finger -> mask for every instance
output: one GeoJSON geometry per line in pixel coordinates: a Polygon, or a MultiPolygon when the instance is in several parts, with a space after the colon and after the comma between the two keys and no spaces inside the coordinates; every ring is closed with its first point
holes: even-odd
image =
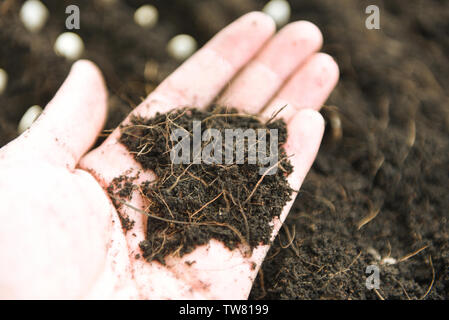
{"type": "Polygon", "coordinates": [[[267,103],[278,90],[289,75],[303,63],[310,55],[319,50],[322,44],[322,35],[319,29],[312,23],[305,21],[300,21],[290,24],[282,29],[267,45],[258,55],[237,77],[225,91],[219,101],[222,105],[235,107],[247,113],[258,113],[267,103]]]}
{"type": "Polygon", "coordinates": [[[148,117],[153,115],[157,112],[165,112],[180,106],[193,106],[201,108],[209,104],[242,67],[253,57],[273,34],[275,30],[274,23],[270,17],[260,12],[252,12],[240,18],[221,31],[202,48],[158,86],[158,88],[135,110],[140,114],[148,117]]]}
{"type": "Polygon", "coordinates": [[[54,97],[46,107],[42,114],[29,130],[21,136],[20,140],[25,141],[28,148],[37,154],[59,165],[63,165],[73,169],[83,154],[92,146],[104,124],[107,106],[107,93],[100,70],[91,62],[82,59],[73,65],[67,78],[54,97]]]}
{"type": "Polygon", "coordinates": [[[338,66],[332,57],[323,53],[317,53],[310,58],[303,67],[298,70],[285,85],[262,112],[263,117],[269,118],[281,108],[287,106],[278,115],[288,121],[301,109],[308,108],[318,110],[326,100],[337,83],[339,75],[339,71],[338,66]]]}
{"type": "MultiPolygon", "coordinates": [[[[322,139],[324,133],[325,123],[323,118],[319,112],[311,109],[300,110],[287,124],[288,130],[287,142],[284,147],[291,163],[293,166],[293,171],[288,177],[288,181],[291,188],[297,191],[299,190],[317,155],[322,139]]],[[[280,220],[284,221],[289,210],[284,210],[280,220]]],[[[296,192],[292,198],[291,204],[293,203],[296,192]]]]}

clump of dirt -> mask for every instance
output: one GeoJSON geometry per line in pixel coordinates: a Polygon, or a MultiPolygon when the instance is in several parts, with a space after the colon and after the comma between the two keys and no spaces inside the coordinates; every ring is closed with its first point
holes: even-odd
{"type": "MultiPolygon", "coordinates": [[[[139,177],[139,175],[135,176],[122,175],[113,179],[107,189],[108,194],[111,195],[112,202],[116,209],[123,208],[123,203],[117,199],[128,200],[132,200],[132,193],[135,187],[134,181],[139,177]]],[[[131,230],[136,222],[124,215],[118,210],[117,211],[122,227],[126,231],[124,232],[131,230]]]]}
{"type": "MultiPolygon", "coordinates": [[[[261,244],[268,244],[272,233],[272,220],[279,216],[286,202],[290,200],[292,191],[286,178],[293,170],[283,147],[287,137],[286,124],[281,120],[262,122],[255,116],[240,113],[236,110],[217,106],[213,106],[204,111],[193,108],[185,108],[157,115],[149,119],[134,115],[128,124],[122,125],[120,141],[142,166],[144,170],[152,170],[158,177],[153,181],[146,181],[137,186],[147,203],[145,214],[149,216],[146,238],[140,245],[144,257],[149,261],[156,260],[163,263],[166,256],[170,254],[184,255],[213,239],[221,241],[231,250],[243,245],[246,253],[250,253],[253,248],[261,244]],[[187,142],[188,150],[193,150],[180,164],[172,158],[172,150],[183,156],[186,151],[175,148],[183,142],[187,142]],[[250,135],[241,135],[242,140],[233,136],[231,142],[224,132],[234,129],[243,133],[248,129],[254,129],[253,141],[250,135]],[[223,138],[222,142],[213,135],[207,136],[209,129],[215,129],[223,138]],[[202,153],[195,152],[195,136],[201,132],[199,149],[202,153]],[[237,152],[241,146],[244,153],[243,164],[237,161],[237,152]],[[185,135],[174,140],[172,135],[177,130],[185,135]],[[225,154],[227,150],[232,151],[232,161],[228,161],[225,154]],[[275,163],[266,161],[273,156],[277,159],[275,163]],[[260,133],[266,133],[263,143],[260,133]],[[207,150],[208,146],[219,146],[207,150]],[[266,156],[264,162],[261,153],[266,156]],[[206,160],[205,155],[211,156],[206,160]]],[[[118,183],[114,183],[115,195],[129,197],[132,183],[118,178],[118,183]]],[[[124,228],[130,221],[126,221],[124,228]]]]}

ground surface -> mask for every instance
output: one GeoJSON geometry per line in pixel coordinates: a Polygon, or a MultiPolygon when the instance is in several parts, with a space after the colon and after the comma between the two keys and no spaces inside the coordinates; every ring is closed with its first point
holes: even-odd
{"type": "MultiPolygon", "coordinates": [[[[449,186],[449,101],[448,96],[449,76],[449,2],[417,0],[406,4],[400,0],[378,1],[344,1],[322,0],[306,1],[292,0],[292,19],[308,19],[322,28],[325,40],[324,50],[335,57],[341,69],[341,81],[328,102],[329,107],[322,111],[328,121],[325,142],[282,231],[273,246],[251,293],[251,298],[316,299],[449,299],[449,186]],[[381,30],[368,30],[364,28],[365,9],[368,4],[378,4],[381,9],[381,30]],[[380,289],[376,292],[365,288],[366,266],[377,263],[380,268],[380,289]],[[379,262],[379,256],[393,258],[400,262],[390,265],[379,262]],[[343,133],[340,139],[338,128],[331,125],[336,119],[341,121],[343,133]]],[[[258,0],[174,1],[152,1],[160,10],[160,23],[150,32],[143,32],[132,20],[133,10],[144,1],[123,0],[112,6],[104,6],[101,1],[45,1],[52,16],[41,34],[31,35],[19,24],[18,13],[21,1],[5,0],[0,3],[0,66],[9,72],[10,79],[7,91],[0,98],[0,146],[14,138],[19,120],[28,107],[35,104],[46,105],[70,69],[70,64],[54,55],[52,47],[57,35],[64,31],[65,5],[77,3],[81,10],[81,34],[88,48],[85,57],[96,62],[104,72],[111,94],[108,128],[112,128],[178,64],[165,55],[166,42],[177,33],[191,33],[202,44],[221,28],[245,12],[262,8],[264,3],[258,0]]]]}

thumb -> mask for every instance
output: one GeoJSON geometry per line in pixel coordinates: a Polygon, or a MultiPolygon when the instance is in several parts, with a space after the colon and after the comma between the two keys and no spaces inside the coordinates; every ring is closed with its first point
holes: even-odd
{"type": "Polygon", "coordinates": [[[23,142],[25,149],[58,165],[66,166],[71,169],[75,168],[79,160],[95,141],[105,122],[107,107],[107,91],[100,70],[92,62],[85,60],[80,60],[73,65],[67,78],[54,97],[46,107],[41,115],[28,131],[21,135],[18,140],[23,142]]]}

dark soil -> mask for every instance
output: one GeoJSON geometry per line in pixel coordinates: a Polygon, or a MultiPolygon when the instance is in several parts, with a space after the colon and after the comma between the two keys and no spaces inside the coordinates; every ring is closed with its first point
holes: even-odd
{"type": "MultiPolygon", "coordinates": [[[[327,103],[330,107],[322,111],[328,121],[325,141],[284,227],[273,246],[252,291],[251,298],[296,299],[421,299],[449,299],[449,186],[449,114],[447,93],[449,88],[449,2],[439,0],[418,0],[405,3],[401,0],[345,1],[324,0],[304,1],[291,0],[292,20],[306,19],[318,24],[324,35],[324,51],[334,56],[340,67],[341,75],[339,84],[327,103]],[[367,30],[364,23],[366,5],[378,4],[381,11],[381,30],[367,30]],[[380,266],[380,289],[376,292],[365,287],[366,267],[374,263],[380,266]],[[390,265],[377,260],[390,256],[401,262],[390,265]]],[[[16,126],[27,108],[35,104],[45,105],[54,94],[69,70],[70,63],[54,55],[52,48],[57,35],[64,31],[65,5],[78,4],[81,10],[81,34],[87,49],[85,57],[96,62],[104,72],[111,95],[108,129],[116,127],[129,111],[179,64],[166,56],[165,45],[177,33],[191,33],[201,45],[222,27],[245,12],[263,7],[265,0],[197,0],[151,1],[160,9],[160,23],[150,31],[144,31],[132,22],[133,10],[145,1],[125,0],[107,8],[98,1],[44,1],[50,9],[51,17],[43,31],[35,36],[26,32],[17,17],[21,1],[5,0],[0,3],[0,67],[5,69],[10,77],[7,90],[0,98],[0,146],[16,137],[16,126]],[[158,73],[144,72],[147,61],[157,66],[158,73]]]]}
{"type": "MultiPolygon", "coordinates": [[[[243,244],[245,254],[250,254],[252,249],[261,244],[268,244],[273,228],[270,224],[274,218],[279,216],[285,204],[290,198],[292,192],[285,177],[293,171],[287,156],[281,147],[286,141],[286,127],[284,121],[278,120],[265,124],[255,117],[238,113],[236,110],[213,106],[203,111],[191,108],[177,110],[164,114],[158,114],[150,119],[131,117],[130,123],[121,126],[120,142],[124,144],[144,170],[150,170],[157,175],[156,181],[146,181],[136,186],[146,201],[148,219],[146,240],[140,243],[143,255],[149,261],[156,260],[162,263],[167,255],[174,254],[181,256],[190,252],[200,245],[206,244],[213,238],[222,242],[231,250],[243,244]],[[256,152],[262,151],[255,135],[253,142],[246,137],[243,142],[243,164],[236,164],[238,143],[236,138],[225,140],[225,130],[245,129],[261,130],[266,136],[264,152],[267,157],[272,156],[276,158],[276,163],[264,163],[257,152],[251,157],[250,146],[256,152]],[[187,158],[178,164],[171,158],[171,150],[175,150],[184,141],[189,150],[178,150],[177,154],[181,156],[187,154],[187,158]],[[210,128],[220,132],[222,142],[211,137],[201,143],[201,136],[210,128]],[[270,154],[271,131],[278,136],[274,141],[276,153],[270,154]],[[171,136],[175,130],[180,130],[185,135],[174,141],[171,136]],[[232,160],[226,163],[225,152],[232,151],[232,160]],[[195,134],[200,143],[198,153],[194,147],[195,134]],[[260,171],[264,168],[268,169],[275,166],[277,170],[260,171]],[[194,122],[202,124],[194,129],[194,122]],[[208,160],[204,155],[216,157],[208,160]],[[215,145],[215,149],[207,149],[215,145]]],[[[113,183],[117,188],[114,194],[129,200],[131,183],[127,181],[120,185],[113,183]]],[[[130,220],[126,218],[121,220],[124,228],[128,229],[130,220]]]]}
{"type": "Polygon", "coordinates": [[[122,175],[113,179],[107,190],[112,200],[113,204],[117,210],[122,227],[126,232],[132,229],[135,223],[135,222],[128,217],[121,213],[121,209],[123,206],[123,202],[131,200],[133,191],[135,187],[134,181],[139,177],[139,175],[135,176],[130,175],[122,175]]]}

